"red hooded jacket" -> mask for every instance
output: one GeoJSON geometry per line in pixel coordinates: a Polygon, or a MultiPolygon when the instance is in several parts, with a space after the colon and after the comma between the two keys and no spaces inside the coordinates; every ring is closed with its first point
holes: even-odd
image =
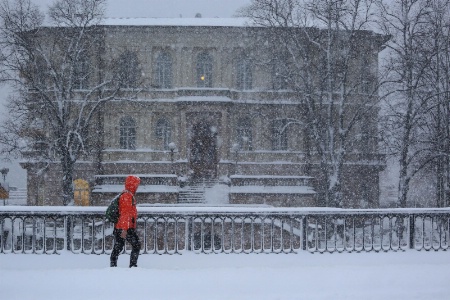
{"type": "Polygon", "coordinates": [[[131,175],[126,178],[125,183],[125,189],[120,197],[119,202],[119,212],[120,214],[118,222],[115,224],[115,228],[118,229],[127,230],[131,228],[136,228],[137,212],[134,196],[140,183],[140,178],[136,176],[131,175]]]}

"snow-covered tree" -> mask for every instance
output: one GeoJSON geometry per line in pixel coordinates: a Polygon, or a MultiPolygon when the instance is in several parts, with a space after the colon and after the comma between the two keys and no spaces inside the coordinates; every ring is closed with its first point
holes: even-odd
{"type": "Polygon", "coordinates": [[[450,1],[446,0],[432,0],[430,4],[430,13],[427,17],[428,27],[429,28],[426,43],[432,52],[429,74],[426,78],[428,87],[433,90],[434,94],[432,101],[432,106],[429,112],[429,121],[425,127],[429,133],[429,144],[432,151],[431,159],[433,159],[432,166],[434,170],[436,181],[436,203],[437,207],[444,207],[450,205],[450,162],[449,158],[450,154],[450,51],[450,1]]]}
{"type": "Polygon", "coordinates": [[[268,28],[265,45],[272,49],[272,56],[261,63],[274,70],[274,89],[287,89],[294,92],[302,112],[297,119],[283,125],[286,129],[291,123],[304,122],[312,147],[311,155],[318,161],[321,175],[318,179],[321,196],[319,200],[325,206],[341,207],[343,203],[342,189],[344,164],[362,153],[366,162],[374,159],[369,155],[377,152],[377,131],[376,122],[378,111],[377,55],[387,37],[370,32],[374,14],[375,2],[370,0],[328,0],[312,1],[290,0],[253,0],[251,5],[241,10],[240,15],[248,17],[256,24],[268,28]]]}
{"type": "Polygon", "coordinates": [[[36,165],[41,171],[48,167],[48,162],[59,161],[62,171],[62,204],[67,205],[73,204],[73,176],[75,163],[81,158],[89,155],[90,150],[100,147],[96,123],[99,117],[98,113],[104,103],[116,97],[123,85],[121,81],[125,75],[114,71],[101,57],[101,30],[97,26],[102,20],[107,0],[58,0],[49,7],[46,20],[43,13],[29,0],[3,0],[0,5],[1,35],[0,80],[12,85],[16,91],[9,100],[10,119],[4,124],[0,141],[3,145],[3,151],[19,151],[36,165]]]}
{"type": "Polygon", "coordinates": [[[396,0],[396,1],[379,1],[381,17],[379,24],[384,32],[392,37],[388,45],[388,53],[384,64],[389,73],[390,84],[386,87],[389,94],[385,126],[385,139],[388,141],[390,152],[398,158],[400,168],[398,194],[400,207],[406,207],[411,181],[413,177],[434,164],[436,168],[438,206],[442,206],[446,187],[448,187],[448,98],[449,73],[448,64],[449,49],[448,30],[448,1],[396,0]]]}

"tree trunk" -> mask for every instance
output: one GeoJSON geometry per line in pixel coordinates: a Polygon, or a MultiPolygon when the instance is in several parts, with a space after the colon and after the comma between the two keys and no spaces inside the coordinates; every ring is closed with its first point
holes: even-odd
{"type": "Polygon", "coordinates": [[[74,201],[73,180],[74,164],[70,157],[70,153],[65,153],[61,160],[61,164],[63,176],[62,181],[62,198],[63,204],[64,206],[73,205],[74,201]]]}

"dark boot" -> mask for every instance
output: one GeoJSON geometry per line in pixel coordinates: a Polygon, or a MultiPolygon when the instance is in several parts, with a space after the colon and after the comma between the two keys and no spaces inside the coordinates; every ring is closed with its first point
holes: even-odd
{"type": "Polygon", "coordinates": [[[137,267],[137,263],[140,252],[141,244],[137,235],[135,229],[130,229],[128,233],[127,240],[132,246],[132,251],[130,257],[130,268],[133,267],[137,267]]]}
{"type": "Polygon", "coordinates": [[[111,261],[110,263],[110,267],[117,267],[117,262],[115,262],[111,261]]]}

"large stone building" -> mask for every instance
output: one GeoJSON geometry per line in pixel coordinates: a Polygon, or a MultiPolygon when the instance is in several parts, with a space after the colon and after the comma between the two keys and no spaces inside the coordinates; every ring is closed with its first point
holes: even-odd
{"type": "MultiPolygon", "coordinates": [[[[277,77],[275,71],[260,63],[269,54],[264,52],[261,37],[266,28],[246,26],[242,19],[109,19],[98,30],[103,34],[100,55],[104,61],[124,57],[126,62],[122,67],[129,69],[124,91],[142,87],[133,99],[114,100],[107,103],[98,118],[102,148],[92,157],[77,163],[75,174],[75,203],[86,205],[102,205],[123,188],[123,182],[126,174],[137,174],[143,179],[137,198],[140,203],[159,203],[170,204],[192,202],[243,204],[264,204],[278,206],[316,206],[320,191],[320,176],[317,161],[307,156],[308,138],[304,127],[297,123],[289,125],[287,120],[298,119],[302,114],[302,109],[292,92],[277,77]]],[[[377,141],[372,139],[370,153],[363,157],[355,155],[344,168],[344,206],[353,207],[361,205],[361,199],[375,207],[379,201],[378,174],[384,166],[377,149],[377,141]]],[[[28,170],[28,205],[59,204],[57,199],[60,175],[56,162],[44,175],[35,175],[32,164],[23,164],[28,170]]],[[[376,74],[382,37],[369,32],[362,41],[368,64],[376,74]]],[[[366,121],[365,127],[376,136],[376,117],[366,121]]]]}

